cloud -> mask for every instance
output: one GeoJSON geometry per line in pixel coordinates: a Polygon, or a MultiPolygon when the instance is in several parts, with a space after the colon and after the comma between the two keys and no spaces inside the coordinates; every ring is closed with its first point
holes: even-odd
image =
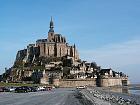
{"type": "MultiPolygon", "coordinates": [[[[101,48],[96,48],[98,49],[92,50],[80,51],[80,53],[82,57],[83,58],[88,60],[89,61],[93,61],[93,60],[97,62],[97,64],[101,65],[103,69],[104,68],[113,68],[115,70],[119,71],[123,71],[127,74],[132,78],[132,81],[134,81],[136,80],[133,80],[134,74],[138,72],[138,70],[140,67],[140,40],[136,39],[137,40],[132,40],[125,42],[114,44],[106,45],[101,48]],[[134,72],[132,75],[132,71],[134,72]],[[133,68],[135,69],[132,69],[133,68]]],[[[137,79],[139,79],[138,76],[137,79]]],[[[140,75],[140,70],[139,73],[140,75]]]]}

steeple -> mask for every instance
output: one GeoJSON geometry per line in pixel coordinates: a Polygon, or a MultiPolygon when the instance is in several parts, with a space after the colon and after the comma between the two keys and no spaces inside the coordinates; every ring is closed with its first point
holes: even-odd
{"type": "Polygon", "coordinates": [[[52,17],[51,16],[50,27],[49,32],[54,32],[54,28],[53,30],[54,26],[54,25],[52,17]]]}
{"type": "Polygon", "coordinates": [[[75,43],[74,44],[74,48],[76,48],[75,43]]]}

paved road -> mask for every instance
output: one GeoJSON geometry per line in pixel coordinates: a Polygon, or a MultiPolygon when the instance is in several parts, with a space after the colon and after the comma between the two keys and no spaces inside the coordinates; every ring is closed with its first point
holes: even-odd
{"type": "Polygon", "coordinates": [[[61,89],[55,89],[51,91],[34,92],[26,93],[10,93],[6,92],[4,93],[0,93],[0,105],[91,105],[89,101],[76,91],[73,89],[65,89],[59,88],[61,89]]]}

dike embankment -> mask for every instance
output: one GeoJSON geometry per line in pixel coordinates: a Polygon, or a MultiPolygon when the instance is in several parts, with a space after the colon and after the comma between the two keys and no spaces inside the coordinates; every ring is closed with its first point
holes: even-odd
{"type": "Polygon", "coordinates": [[[95,104],[93,105],[140,105],[140,96],[138,95],[130,94],[126,93],[114,92],[110,91],[110,88],[96,87],[90,87],[89,89],[89,87],[86,89],[84,89],[80,91],[84,96],[85,94],[85,97],[93,103],[95,104]]]}

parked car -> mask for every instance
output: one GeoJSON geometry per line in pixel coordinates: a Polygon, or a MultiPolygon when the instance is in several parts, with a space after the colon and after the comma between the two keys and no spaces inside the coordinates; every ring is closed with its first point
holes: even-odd
{"type": "Polygon", "coordinates": [[[28,88],[22,87],[17,87],[15,90],[15,92],[19,93],[23,93],[28,92],[28,88]]]}
{"type": "Polygon", "coordinates": [[[37,90],[37,88],[35,87],[28,87],[30,88],[30,92],[36,92],[37,90]]]}
{"type": "Polygon", "coordinates": [[[46,91],[46,88],[42,86],[40,86],[36,89],[39,91],[46,91]]]}
{"type": "Polygon", "coordinates": [[[79,86],[75,88],[79,89],[85,89],[87,87],[85,86],[79,86]]]}
{"type": "Polygon", "coordinates": [[[17,87],[7,87],[9,93],[10,92],[14,92],[16,88],[17,87]]]}
{"type": "Polygon", "coordinates": [[[4,92],[4,87],[0,87],[0,92],[4,92]]]}
{"type": "Polygon", "coordinates": [[[0,92],[9,92],[8,88],[6,87],[0,87],[0,92]]]}
{"type": "Polygon", "coordinates": [[[52,86],[48,86],[47,88],[48,92],[50,90],[52,90],[52,86]]]}
{"type": "Polygon", "coordinates": [[[27,86],[20,86],[23,88],[27,90],[27,92],[31,92],[31,88],[27,86]]]}

